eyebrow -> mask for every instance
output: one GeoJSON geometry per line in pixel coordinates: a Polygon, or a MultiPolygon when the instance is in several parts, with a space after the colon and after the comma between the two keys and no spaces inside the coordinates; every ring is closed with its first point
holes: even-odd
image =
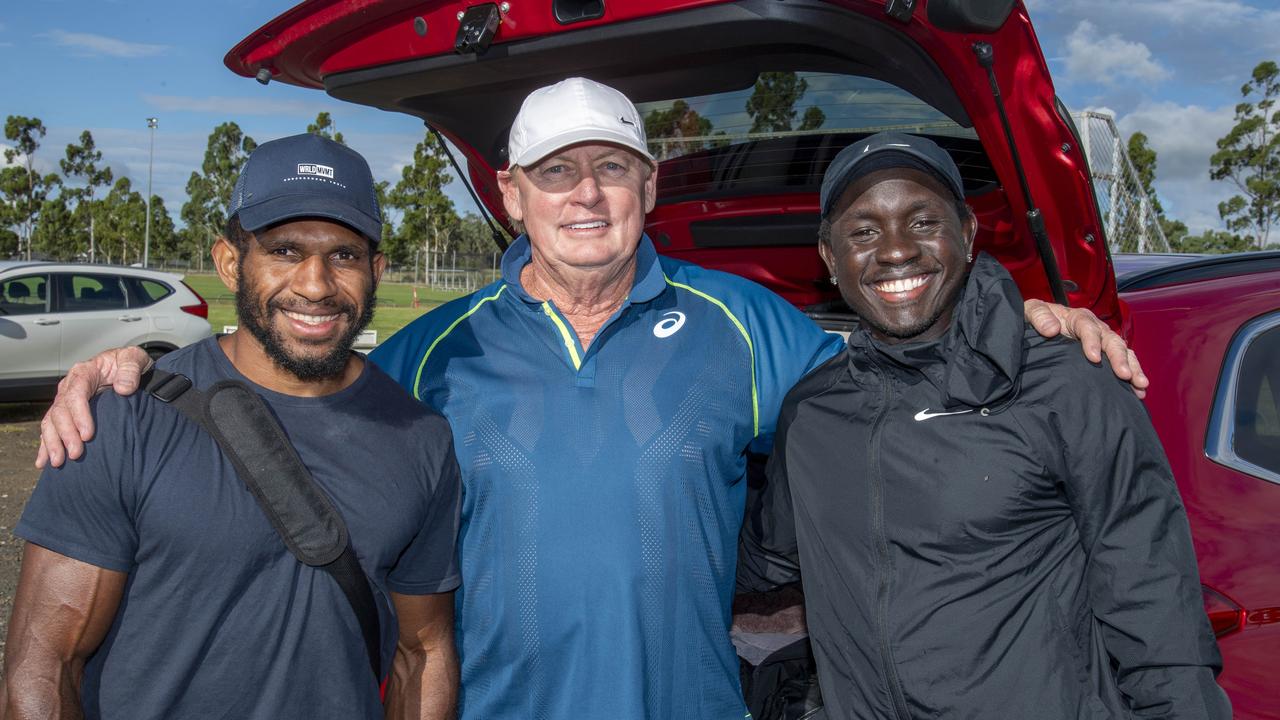
{"type": "MultiPolygon", "coordinates": [[[[264,249],[269,250],[283,248],[304,249],[313,244],[291,233],[272,237],[257,237],[258,244],[264,249]]],[[[368,249],[360,246],[364,243],[353,243],[342,239],[335,246],[325,249],[324,253],[345,252],[356,255],[361,255],[368,249]]]]}
{"type": "MultiPolygon", "coordinates": [[[[934,210],[939,209],[934,200],[919,200],[906,207],[906,214],[913,214],[925,210],[934,210]]],[[[879,219],[879,214],[864,210],[858,210],[853,213],[852,217],[857,219],[870,220],[879,219]]]]}

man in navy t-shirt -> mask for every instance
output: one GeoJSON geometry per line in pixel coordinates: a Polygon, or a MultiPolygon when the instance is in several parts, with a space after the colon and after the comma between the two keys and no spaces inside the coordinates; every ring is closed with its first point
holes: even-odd
{"type": "MultiPolygon", "coordinates": [[[[144,392],[126,397],[107,393],[94,402],[98,434],[83,459],[44,473],[15,532],[27,541],[6,654],[5,710],[9,713],[112,718],[381,718],[384,711],[358,618],[333,576],[295,559],[212,436],[173,407],[144,392]]],[[[388,717],[443,718],[454,711],[458,666],[453,644],[453,591],[460,583],[454,548],[461,493],[447,422],[348,348],[371,316],[384,257],[375,250],[382,227],[368,166],[358,154],[328,140],[305,134],[264,144],[250,156],[233,196],[227,233],[212,249],[219,275],[236,294],[241,331],[184,348],[160,360],[160,368],[189,377],[200,390],[227,379],[247,383],[263,397],[316,482],[332,501],[349,529],[351,546],[372,588],[382,630],[378,666],[392,668],[386,707],[388,717]]]]}

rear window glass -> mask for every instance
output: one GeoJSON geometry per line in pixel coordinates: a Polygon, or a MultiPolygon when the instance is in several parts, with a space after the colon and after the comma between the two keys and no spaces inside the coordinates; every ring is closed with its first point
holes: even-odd
{"type": "Polygon", "coordinates": [[[980,191],[995,182],[995,176],[973,129],[961,126],[926,103],[892,84],[869,78],[826,72],[761,72],[753,86],[728,92],[638,104],[652,153],[662,164],[658,182],[658,200],[672,200],[724,192],[800,192],[817,190],[828,164],[841,149],[867,135],[887,129],[930,136],[954,156],[965,180],[967,193],[980,191]]]}
{"type": "Polygon", "coordinates": [[[1234,446],[1237,454],[1245,460],[1276,473],[1280,473],[1280,365],[1274,361],[1280,354],[1280,326],[1262,333],[1250,344],[1242,363],[1237,388],[1237,403],[1234,434],[1234,446]]]}
{"type": "Polygon", "coordinates": [[[63,311],[82,311],[118,309],[127,307],[124,292],[118,277],[107,275],[75,274],[58,276],[61,284],[62,297],[61,302],[63,311]]]}
{"type": "Polygon", "coordinates": [[[130,307],[143,307],[151,305],[173,293],[172,288],[155,280],[135,278],[130,277],[126,279],[130,287],[132,296],[130,302],[130,307]]]}

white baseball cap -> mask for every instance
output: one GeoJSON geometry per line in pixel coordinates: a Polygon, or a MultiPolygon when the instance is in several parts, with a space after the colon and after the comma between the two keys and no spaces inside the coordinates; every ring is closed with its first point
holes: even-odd
{"type": "Polygon", "coordinates": [[[643,120],[633,103],[618,90],[585,78],[575,77],[535,90],[526,97],[510,131],[508,153],[510,166],[528,166],[569,145],[591,141],[617,144],[635,151],[655,164],[654,156],[648,150],[643,120]]]}

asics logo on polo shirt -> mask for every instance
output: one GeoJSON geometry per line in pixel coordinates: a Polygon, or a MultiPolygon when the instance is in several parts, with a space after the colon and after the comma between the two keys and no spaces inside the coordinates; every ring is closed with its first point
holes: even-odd
{"type": "Polygon", "coordinates": [[[929,413],[927,408],[915,414],[914,420],[918,422],[941,416],[963,414],[973,412],[973,410],[969,409],[958,411],[929,413]]]}
{"type": "Polygon", "coordinates": [[[301,163],[297,165],[297,175],[314,175],[330,179],[334,179],[334,169],[328,166],[311,163],[301,163]]]}
{"type": "Polygon", "coordinates": [[[676,311],[671,311],[663,314],[664,319],[656,324],[653,329],[653,334],[659,338],[666,338],[671,336],[678,332],[685,322],[686,317],[682,312],[676,311]]]}

